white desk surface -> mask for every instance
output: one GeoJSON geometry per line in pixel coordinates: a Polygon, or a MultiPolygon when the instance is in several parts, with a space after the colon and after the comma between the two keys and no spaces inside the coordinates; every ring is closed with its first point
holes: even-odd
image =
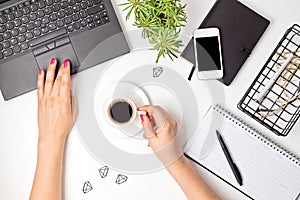
{"type": "MultiPolygon", "coordinates": [[[[64,176],[65,183],[63,191],[66,199],[185,199],[184,195],[173,179],[171,178],[165,170],[150,174],[144,175],[129,175],[128,183],[121,185],[114,184],[115,177],[119,173],[110,169],[109,178],[103,179],[99,178],[98,169],[103,166],[95,160],[86,152],[79,139],[76,131],[72,131],[67,142],[64,176]],[[82,189],[84,181],[90,181],[94,189],[87,194],[83,194],[82,189]]],[[[0,98],[0,199],[6,199],[15,200],[28,199],[35,170],[38,132],[37,125],[37,111],[36,90],[7,102],[0,98]]],[[[230,87],[224,87],[225,95],[225,107],[229,109],[244,120],[264,133],[300,157],[300,123],[298,123],[290,134],[286,138],[278,137],[249,117],[237,109],[236,105],[248,88],[287,29],[295,23],[300,23],[300,6],[298,0],[291,0],[287,1],[277,0],[241,0],[241,2],[258,12],[270,20],[271,24],[240,71],[230,87]]],[[[183,34],[191,36],[194,29],[196,29],[204,18],[215,1],[213,0],[184,0],[187,4],[188,24],[183,30],[183,34]]],[[[198,167],[199,172],[217,193],[224,199],[234,200],[237,199],[247,199],[245,196],[202,168],[198,167]]],[[[127,31],[136,30],[129,22],[125,22],[125,15],[117,5],[126,0],[112,0],[122,26],[123,30],[127,31]]]]}

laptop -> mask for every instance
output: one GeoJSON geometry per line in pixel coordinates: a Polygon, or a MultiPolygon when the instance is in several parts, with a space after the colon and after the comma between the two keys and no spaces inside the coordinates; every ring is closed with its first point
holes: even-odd
{"type": "Polygon", "coordinates": [[[57,58],[59,66],[68,58],[71,62],[71,75],[129,52],[129,48],[113,8],[111,4],[110,0],[28,0],[24,1],[12,0],[0,0],[0,88],[3,96],[6,101],[23,94],[36,89],[37,75],[40,69],[46,70],[52,57],[57,58]]]}

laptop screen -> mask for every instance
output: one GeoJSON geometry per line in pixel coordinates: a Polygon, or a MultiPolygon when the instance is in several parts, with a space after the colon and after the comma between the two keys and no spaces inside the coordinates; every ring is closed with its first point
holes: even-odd
{"type": "Polygon", "coordinates": [[[10,0],[0,0],[0,4],[5,3],[3,2],[8,2],[10,0]]]}

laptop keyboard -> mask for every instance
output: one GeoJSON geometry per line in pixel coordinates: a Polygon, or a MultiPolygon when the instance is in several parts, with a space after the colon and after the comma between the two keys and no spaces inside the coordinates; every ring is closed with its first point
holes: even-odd
{"type": "Polygon", "coordinates": [[[2,60],[34,47],[42,43],[55,38],[81,29],[87,27],[90,29],[100,26],[110,21],[106,11],[102,0],[30,0],[18,4],[0,11],[0,59],[2,60]]]}

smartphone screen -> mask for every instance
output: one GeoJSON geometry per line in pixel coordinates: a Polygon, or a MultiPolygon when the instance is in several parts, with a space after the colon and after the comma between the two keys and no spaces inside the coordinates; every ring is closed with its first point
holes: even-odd
{"type": "Polygon", "coordinates": [[[196,47],[197,55],[198,67],[198,71],[204,71],[221,70],[221,63],[220,58],[219,43],[218,36],[211,36],[213,37],[208,37],[196,38],[196,47]]]}

